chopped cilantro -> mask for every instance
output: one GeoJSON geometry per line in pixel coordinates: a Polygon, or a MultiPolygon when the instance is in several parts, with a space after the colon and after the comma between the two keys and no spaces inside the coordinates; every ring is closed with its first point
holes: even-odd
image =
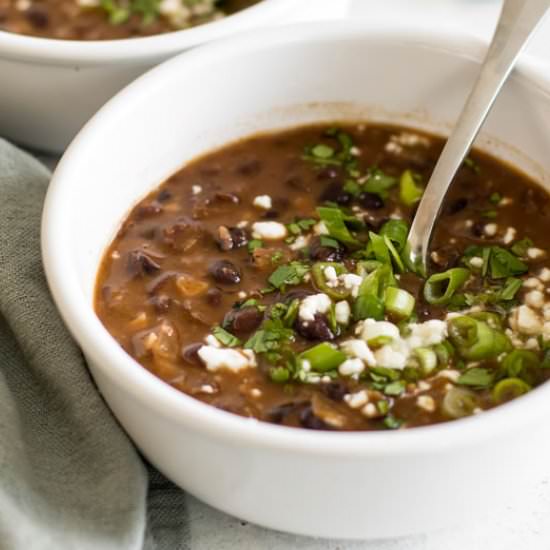
{"type": "Polygon", "coordinates": [[[261,248],[263,247],[263,243],[262,241],[257,239],[253,239],[248,242],[248,252],[252,254],[256,249],[261,248]]]}
{"type": "Polygon", "coordinates": [[[472,386],[478,388],[487,388],[493,385],[494,379],[494,373],[485,368],[474,367],[465,371],[458,379],[457,383],[461,385],[472,386]]]}
{"type": "Polygon", "coordinates": [[[501,202],[502,198],[502,195],[498,192],[493,192],[490,196],[489,201],[493,204],[497,205],[501,202]]]}
{"type": "Polygon", "coordinates": [[[533,240],[526,238],[516,242],[511,248],[511,250],[516,256],[521,257],[525,257],[528,249],[533,246],[533,240]]]}
{"type": "Polygon", "coordinates": [[[236,337],[232,334],[220,326],[217,326],[212,329],[212,333],[221,344],[228,347],[235,347],[240,345],[241,341],[236,337]]]}
{"type": "Polygon", "coordinates": [[[335,248],[339,248],[339,246],[338,241],[330,237],[328,237],[324,235],[323,234],[320,238],[320,244],[325,247],[335,248]]]}
{"type": "Polygon", "coordinates": [[[339,208],[318,207],[317,212],[327,228],[330,236],[348,246],[356,247],[360,244],[355,237],[353,237],[346,225],[345,221],[350,221],[339,208]]]}
{"type": "Polygon", "coordinates": [[[397,185],[398,179],[392,176],[387,175],[379,169],[375,168],[369,171],[368,178],[363,187],[364,191],[378,195],[383,199],[387,199],[389,189],[397,185]]]}
{"type": "Polygon", "coordinates": [[[394,416],[389,414],[384,418],[383,422],[384,426],[388,429],[396,429],[400,428],[403,423],[403,421],[394,417],[394,416]]]}
{"type": "Polygon", "coordinates": [[[272,273],[268,280],[271,286],[277,289],[281,289],[285,287],[285,285],[297,285],[301,283],[305,274],[310,270],[309,266],[301,262],[295,261],[281,266],[280,266],[272,273]]]}

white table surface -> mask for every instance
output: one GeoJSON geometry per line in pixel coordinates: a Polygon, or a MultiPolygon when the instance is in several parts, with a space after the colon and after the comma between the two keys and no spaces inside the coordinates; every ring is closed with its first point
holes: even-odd
{"type": "MultiPolygon", "coordinates": [[[[525,495],[516,501],[503,503],[498,509],[488,510],[487,516],[473,523],[433,533],[393,540],[358,542],[315,540],[271,532],[239,521],[211,510],[205,505],[193,499],[189,503],[189,512],[193,550],[224,550],[237,547],[234,541],[239,540],[238,550],[550,550],[550,464],[547,478],[538,480],[526,488],[525,495]]],[[[374,21],[398,21],[413,25],[431,25],[460,31],[490,40],[500,9],[500,0],[354,0],[353,17],[367,17],[374,21]]],[[[529,47],[528,53],[550,69],[550,18],[529,47]]]]}

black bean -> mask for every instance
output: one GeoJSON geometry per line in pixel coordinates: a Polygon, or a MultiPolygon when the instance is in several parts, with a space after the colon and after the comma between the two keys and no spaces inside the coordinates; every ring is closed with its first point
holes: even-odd
{"type": "Polygon", "coordinates": [[[242,164],[237,167],[237,173],[244,176],[254,176],[260,173],[262,168],[262,165],[260,161],[256,159],[253,159],[242,164]]]}
{"type": "Polygon", "coordinates": [[[323,262],[339,262],[343,260],[345,252],[343,248],[340,247],[336,248],[322,245],[319,237],[311,240],[309,248],[309,255],[312,260],[323,262]]]}
{"type": "Polygon", "coordinates": [[[323,169],[317,174],[317,179],[322,181],[325,180],[331,180],[335,179],[339,176],[339,172],[336,168],[332,167],[328,167],[323,169]]]}
{"type": "Polygon", "coordinates": [[[485,224],[481,222],[477,222],[472,226],[471,231],[474,237],[480,238],[484,236],[484,230],[485,224]]]}
{"type": "Polygon", "coordinates": [[[158,202],[154,201],[150,203],[139,207],[136,213],[136,219],[142,219],[154,216],[159,214],[163,212],[163,207],[158,202]]]}
{"type": "Polygon", "coordinates": [[[297,290],[293,290],[283,295],[280,299],[286,304],[290,304],[293,300],[297,299],[301,300],[306,297],[314,294],[314,292],[310,290],[302,289],[297,290]]]}
{"type": "Polygon", "coordinates": [[[205,299],[208,304],[214,307],[216,307],[220,305],[222,300],[222,292],[217,288],[210,288],[207,292],[205,296],[205,299]]]}
{"type": "Polygon", "coordinates": [[[161,202],[165,202],[172,198],[172,195],[168,190],[164,189],[159,192],[159,193],[156,198],[157,201],[161,202]]]}
{"type": "Polygon", "coordinates": [[[331,428],[322,420],[316,416],[313,411],[311,405],[302,410],[299,416],[300,423],[302,427],[309,429],[318,430],[327,430],[331,428]]]}
{"type": "Polygon", "coordinates": [[[228,260],[218,260],[211,264],[208,270],[209,275],[216,281],[223,284],[238,284],[241,280],[241,273],[238,267],[228,260]]]}
{"type": "Polygon", "coordinates": [[[309,192],[311,189],[310,185],[303,180],[300,176],[292,176],[285,181],[285,185],[289,187],[294,190],[304,192],[309,192]]]}
{"type": "Polygon", "coordinates": [[[293,412],[297,405],[293,402],[289,402],[281,405],[276,406],[269,410],[266,414],[266,420],[270,422],[280,424],[289,414],[293,412]]]}
{"type": "Polygon", "coordinates": [[[25,16],[32,25],[36,28],[42,29],[47,27],[49,23],[49,17],[47,9],[42,6],[38,5],[33,5],[25,11],[25,16]]]}
{"type": "Polygon", "coordinates": [[[172,304],[172,300],[169,296],[165,295],[155,295],[148,300],[149,304],[153,306],[158,313],[164,313],[170,308],[172,304]]]}
{"type": "Polygon", "coordinates": [[[331,182],[327,187],[320,196],[320,201],[323,202],[327,201],[334,202],[340,205],[344,205],[345,206],[351,203],[353,198],[352,195],[344,190],[342,185],[338,182],[331,182]]]}
{"type": "Polygon", "coordinates": [[[454,215],[458,213],[466,208],[468,204],[468,200],[466,197],[462,197],[455,200],[450,203],[447,209],[447,213],[450,215],[454,215]]]}
{"type": "Polygon", "coordinates": [[[333,340],[335,336],[329,327],[326,317],[320,314],[316,314],[313,321],[305,321],[298,318],[296,322],[296,330],[302,337],[308,340],[322,341],[333,340]]]}
{"type": "Polygon", "coordinates": [[[233,248],[239,248],[247,245],[248,241],[248,237],[246,231],[242,228],[237,227],[233,227],[229,229],[233,243],[233,248]]]}
{"type": "Polygon", "coordinates": [[[248,334],[258,328],[263,319],[263,313],[259,311],[256,307],[251,306],[236,310],[232,310],[226,314],[223,323],[224,327],[226,327],[232,332],[238,335],[248,334]]]}
{"type": "Polygon", "coordinates": [[[331,382],[327,384],[323,384],[321,387],[322,391],[332,400],[338,402],[342,401],[345,395],[349,393],[347,386],[343,382],[337,381],[335,382],[331,382]]]}
{"type": "Polygon", "coordinates": [[[199,349],[204,345],[201,343],[196,343],[184,346],[181,351],[181,355],[184,361],[190,364],[200,366],[203,364],[198,354],[199,349]]]}
{"type": "Polygon", "coordinates": [[[358,196],[358,201],[360,205],[364,208],[368,210],[376,210],[380,209],[384,207],[384,202],[380,196],[374,193],[364,192],[358,196]]]}
{"type": "Polygon", "coordinates": [[[130,274],[135,275],[151,275],[160,269],[160,265],[144,252],[140,250],[134,250],[128,254],[128,262],[127,267],[130,274]]]}

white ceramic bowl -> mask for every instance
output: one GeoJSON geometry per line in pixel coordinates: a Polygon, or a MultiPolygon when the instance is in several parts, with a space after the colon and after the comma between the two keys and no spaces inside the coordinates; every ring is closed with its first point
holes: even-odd
{"type": "Polygon", "coordinates": [[[151,37],[104,41],[72,41],[45,39],[14,34],[0,31],[0,134],[4,137],[34,148],[52,152],[62,152],[85,122],[112,96],[146,70],[176,54],[193,47],[240,31],[283,23],[337,17],[346,15],[350,0],[264,0],[258,4],[224,19],[190,29],[151,37]]]}
{"type": "MultiPolygon", "coordinates": [[[[366,538],[397,536],[464,522],[517,496],[522,485],[548,465],[550,385],[546,385],[510,404],[472,418],[446,424],[400,432],[360,433],[321,433],[264,424],[219,411],[176,391],[143,369],[118,346],[93,313],[92,298],[98,263],[125,215],[136,202],[191,158],[233,140],[260,130],[283,128],[315,121],[372,120],[394,122],[445,132],[456,116],[477,71],[484,47],[468,38],[439,33],[381,29],[351,23],[296,26],[245,35],[195,50],[162,65],[136,81],[103,108],[77,137],[62,160],[50,186],[43,219],[43,257],[53,296],[70,330],[83,349],[96,382],[116,417],[145,456],[173,481],[212,506],[249,521],[280,530],[326,537],[366,538]]],[[[545,175],[550,167],[550,81],[523,65],[508,84],[487,124],[483,147],[519,165],[549,185],[545,175]]]]}

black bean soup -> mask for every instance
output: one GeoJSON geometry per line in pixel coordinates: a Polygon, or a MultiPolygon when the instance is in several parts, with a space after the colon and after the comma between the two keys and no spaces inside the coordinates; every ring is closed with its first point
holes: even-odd
{"type": "Polygon", "coordinates": [[[259,2],[261,0],[0,0],[0,31],[5,31],[38,37],[71,40],[109,40],[149,36],[180,30],[215,21],[259,2]]]}
{"type": "Polygon", "coordinates": [[[429,276],[416,274],[403,255],[412,216],[443,144],[442,138],[400,127],[358,124],[308,127],[245,139],[191,162],[152,193],[131,212],[105,256],[97,280],[96,311],[109,332],[137,362],[175,388],[219,409],[276,424],[322,430],[381,430],[421,426],[473,415],[520,396],[545,381],[550,373],[550,201],[548,195],[525,175],[481,152],[473,151],[456,177],[433,241],[429,276]]]}

